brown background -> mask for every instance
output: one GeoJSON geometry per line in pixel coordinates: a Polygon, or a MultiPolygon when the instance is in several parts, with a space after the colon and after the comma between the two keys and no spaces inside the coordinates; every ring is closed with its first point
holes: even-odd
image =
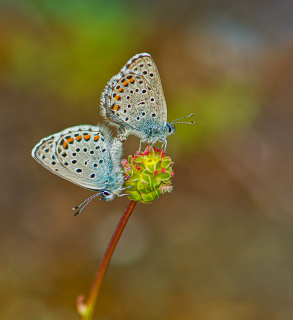
{"type": "MultiPolygon", "coordinates": [[[[293,218],[293,142],[293,87],[293,6],[290,0],[242,1],[187,1],[79,1],[18,1],[0,1],[0,102],[1,106],[0,229],[0,318],[4,320],[70,320],[79,318],[75,309],[75,298],[82,293],[87,294],[102,254],[113,230],[128,202],[127,198],[117,198],[110,204],[95,200],[78,217],[73,217],[71,208],[86,199],[91,193],[51,174],[30,157],[31,148],[42,138],[70,126],[103,122],[99,113],[99,96],[106,82],[136,53],[148,52],[153,56],[161,75],[167,101],[169,121],[194,112],[196,126],[178,125],[176,135],[169,138],[167,153],[175,161],[174,193],[165,195],[150,205],[138,205],[123,236],[103,284],[97,307],[96,319],[147,320],[167,319],[174,320],[291,320],[293,316],[293,218]]],[[[124,143],[124,157],[137,151],[140,141],[133,136],[124,143]]]]}

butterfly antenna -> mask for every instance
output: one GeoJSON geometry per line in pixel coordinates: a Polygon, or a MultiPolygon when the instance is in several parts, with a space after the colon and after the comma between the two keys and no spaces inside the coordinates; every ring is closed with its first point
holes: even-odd
{"type": "Polygon", "coordinates": [[[181,123],[189,124],[193,124],[197,123],[195,121],[189,122],[181,122],[177,120],[179,120],[192,117],[193,115],[193,113],[189,115],[184,117],[180,118],[177,119],[172,121],[170,124],[181,123]]]}
{"type": "Polygon", "coordinates": [[[183,122],[179,121],[177,122],[173,122],[173,124],[181,123],[182,124],[196,124],[196,122],[195,121],[187,122],[183,122]]]}
{"type": "Polygon", "coordinates": [[[93,195],[88,198],[79,205],[73,208],[72,209],[72,210],[76,210],[79,209],[78,211],[74,213],[74,217],[75,216],[81,212],[89,203],[92,200],[98,196],[102,194],[101,193],[97,193],[93,195]]]}

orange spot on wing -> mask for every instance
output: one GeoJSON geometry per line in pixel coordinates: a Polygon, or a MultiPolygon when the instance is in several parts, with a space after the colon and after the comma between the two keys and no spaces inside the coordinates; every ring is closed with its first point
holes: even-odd
{"type": "Polygon", "coordinates": [[[85,140],[89,140],[91,137],[91,136],[87,134],[88,135],[85,135],[83,136],[85,140]]]}
{"type": "Polygon", "coordinates": [[[122,84],[123,86],[127,86],[128,85],[128,81],[125,80],[122,84]]]}
{"type": "Polygon", "coordinates": [[[67,149],[68,145],[66,141],[64,141],[63,144],[63,148],[66,149],[67,149]]]}
{"type": "Polygon", "coordinates": [[[98,133],[95,137],[94,135],[94,141],[95,141],[99,140],[100,136],[98,133]]]}
{"type": "Polygon", "coordinates": [[[82,138],[82,136],[77,136],[76,139],[76,141],[80,141],[82,138]]]}
{"type": "Polygon", "coordinates": [[[117,97],[116,95],[114,99],[117,101],[121,100],[121,96],[117,95],[117,97]]]}
{"type": "Polygon", "coordinates": [[[67,139],[68,144],[69,143],[71,143],[75,140],[71,137],[67,139]]]}
{"type": "Polygon", "coordinates": [[[118,91],[119,92],[123,92],[125,90],[123,88],[119,88],[118,91]]]}
{"type": "Polygon", "coordinates": [[[118,111],[120,108],[120,106],[116,105],[114,105],[113,108],[113,110],[118,111]]]}
{"type": "Polygon", "coordinates": [[[129,80],[129,83],[134,83],[135,81],[133,78],[129,80]]]}

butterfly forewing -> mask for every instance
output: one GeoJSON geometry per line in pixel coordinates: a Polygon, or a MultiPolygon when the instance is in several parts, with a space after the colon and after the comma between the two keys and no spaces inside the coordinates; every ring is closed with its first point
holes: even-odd
{"type": "Polygon", "coordinates": [[[112,95],[114,97],[118,96],[121,97],[121,101],[122,102],[118,101],[113,105],[112,110],[113,114],[121,120],[135,129],[140,130],[141,124],[148,119],[151,112],[151,100],[153,96],[153,91],[150,85],[144,80],[142,76],[138,76],[128,75],[130,76],[123,77],[114,87],[112,95]],[[125,83],[124,79],[135,81],[129,84],[123,88],[121,88],[122,83],[125,83]]]}
{"type": "Polygon", "coordinates": [[[167,108],[160,76],[158,70],[154,61],[150,55],[146,53],[142,53],[144,54],[139,54],[130,59],[128,63],[124,66],[122,70],[125,68],[129,72],[131,71],[142,76],[146,83],[150,85],[151,89],[152,99],[150,105],[152,113],[156,112],[156,122],[163,122],[165,125],[167,121],[167,108]]]}
{"type": "Polygon", "coordinates": [[[42,140],[37,144],[32,153],[34,158],[50,171],[82,187],[93,190],[99,190],[104,188],[107,181],[112,172],[112,163],[110,155],[110,144],[111,138],[107,129],[103,127],[85,125],[69,128],[42,140]]]}

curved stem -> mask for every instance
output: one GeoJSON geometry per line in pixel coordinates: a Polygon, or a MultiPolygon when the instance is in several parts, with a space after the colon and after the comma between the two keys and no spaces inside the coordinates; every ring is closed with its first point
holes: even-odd
{"type": "Polygon", "coordinates": [[[96,274],[88,297],[86,303],[83,302],[84,298],[83,296],[78,297],[77,302],[77,307],[78,311],[81,316],[81,320],[91,320],[98,295],[101,284],[113,253],[129,218],[131,215],[135,206],[136,206],[137,202],[131,201],[123,214],[119,222],[109,243],[102,260],[96,274]]]}

